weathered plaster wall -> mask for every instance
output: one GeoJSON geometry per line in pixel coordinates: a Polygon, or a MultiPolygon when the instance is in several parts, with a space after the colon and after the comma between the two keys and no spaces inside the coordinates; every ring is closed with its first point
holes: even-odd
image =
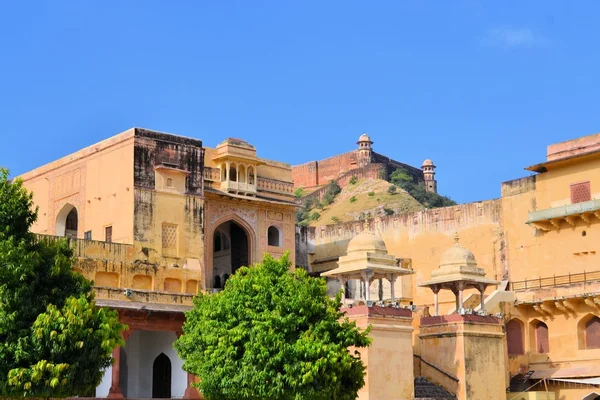
{"type": "MultiPolygon", "coordinates": [[[[365,385],[358,393],[358,400],[401,400],[414,398],[414,379],[412,361],[412,331],[411,322],[412,318],[409,311],[400,309],[361,306],[357,306],[350,309],[346,309],[347,315],[351,321],[355,321],[360,330],[371,326],[370,336],[372,340],[371,346],[365,349],[358,349],[362,360],[366,367],[365,385]]],[[[350,348],[351,353],[355,348],[350,348]]]]}
{"type": "Polygon", "coordinates": [[[136,130],[134,178],[135,183],[134,210],[134,229],[135,241],[150,253],[151,258],[160,260],[160,264],[183,266],[201,269],[204,257],[203,236],[204,203],[203,194],[203,151],[200,141],[146,130],[136,130]],[[168,179],[172,181],[168,187],[168,179]]]}
{"type": "Polygon", "coordinates": [[[39,208],[38,219],[32,227],[32,232],[54,235],[57,217],[64,207],[75,206],[78,214],[78,237],[83,238],[84,232],[91,231],[92,239],[105,240],[105,227],[112,226],[112,238],[113,242],[133,243],[133,160],[134,130],[131,129],[123,133],[33,170],[21,176],[27,189],[34,193],[34,204],[39,208]]]}
{"type": "MultiPolygon", "coordinates": [[[[336,267],[337,257],[345,254],[349,240],[357,234],[364,231],[373,232],[383,239],[388,249],[388,253],[400,258],[407,258],[412,260],[411,264],[415,274],[404,277],[396,283],[397,293],[406,292],[412,287],[412,298],[403,299],[407,302],[411,300],[418,305],[433,304],[433,295],[429,289],[417,287],[417,284],[429,279],[432,271],[438,267],[441,254],[453,245],[452,235],[458,231],[461,244],[473,252],[480,266],[486,271],[487,277],[501,280],[505,273],[503,232],[500,226],[501,208],[501,200],[486,201],[399,215],[333,225],[319,226],[309,231],[309,240],[315,245],[315,255],[310,258],[314,272],[321,272],[336,267]]],[[[443,290],[440,294],[440,311],[454,306],[454,295],[443,290]]]]}
{"type": "Polygon", "coordinates": [[[422,362],[421,369],[428,378],[456,394],[459,400],[473,400],[502,399],[505,395],[507,384],[505,377],[504,348],[504,332],[500,321],[492,317],[450,315],[450,316],[422,318],[419,337],[421,342],[421,358],[439,369],[438,371],[422,362]],[[458,382],[448,377],[457,378],[458,382]]]}
{"type": "Polygon", "coordinates": [[[128,377],[126,397],[133,398],[152,398],[153,363],[157,356],[163,353],[168,356],[171,362],[172,379],[171,386],[171,396],[174,398],[182,398],[187,386],[187,373],[182,370],[183,362],[172,345],[177,338],[175,332],[144,331],[135,330],[128,339],[125,348],[127,353],[128,367],[128,377]]]}
{"type": "MultiPolygon", "coordinates": [[[[206,220],[205,251],[206,277],[210,280],[213,275],[213,250],[214,232],[222,224],[229,221],[234,221],[244,229],[248,237],[250,253],[249,257],[250,263],[258,262],[268,253],[277,258],[289,251],[292,265],[295,261],[295,239],[294,206],[278,204],[265,201],[243,201],[207,192],[206,199],[206,220]],[[268,236],[267,231],[270,226],[276,226],[282,233],[282,242],[280,247],[268,246],[268,236]]],[[[212,282],[206,280],[205,287],[212,287],[212,282]]]]}

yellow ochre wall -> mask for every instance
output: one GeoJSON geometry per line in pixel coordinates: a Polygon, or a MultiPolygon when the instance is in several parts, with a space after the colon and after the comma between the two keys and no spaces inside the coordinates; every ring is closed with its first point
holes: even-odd
{"type": "Polygon", "coordinates": [[[34,193],[34,204],[39,207],[38,219],[31,229],[36,233],[54,235],[57,215],[67,203],[77,207],[78,217],[78,238],[83,238],[84,232],[92,230],[92,239],[105,240],[105,226],[112,226],[112,241],[133,244],[133,165],[134,147],[133,130],[129,130],[123,133],[31,171],[20,176],[26,188],[34,193]]]}

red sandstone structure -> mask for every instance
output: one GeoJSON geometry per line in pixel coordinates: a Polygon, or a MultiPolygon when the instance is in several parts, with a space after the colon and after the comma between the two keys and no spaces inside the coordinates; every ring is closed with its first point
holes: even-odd
{"type": "Polygon", "coordinates": [[[435,179],[435,165],[430,159],[425,160],[421,169],[400,162],[373,151],[372,146],[374,141],[364,132],[357,141],[358,149],[318,161],[312,161],[292,167],[292,178],[296,188],[314,189],[327,184],[333,179],[343,186],[354,176],[360,179],[388,179],[392,172],[400,168],[404,169],[417,181],[423,181],[428,191],[437,193],[437,183],[435,179]]]}

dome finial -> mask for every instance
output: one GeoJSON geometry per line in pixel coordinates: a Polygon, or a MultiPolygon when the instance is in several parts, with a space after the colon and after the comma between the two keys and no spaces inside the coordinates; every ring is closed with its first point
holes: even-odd
{"type": "Polygon", "coordinates": [[[453,235],[453,239],[456,245],[460,244],[459,243],[459,236],[457,231],[455,231],[453,235]]]}

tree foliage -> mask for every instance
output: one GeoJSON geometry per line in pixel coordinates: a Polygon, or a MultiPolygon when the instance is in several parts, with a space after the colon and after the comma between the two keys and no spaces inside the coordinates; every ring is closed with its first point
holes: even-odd
{"type": "Polygon", "coordinates": [[[187,313],[182,335],[174,345],[184,362],[183,369],[201,378],[197,385],[208,400],[270,399],[275,400],[355,400],[358,391],[364,384],[364,367],[357,353],[347,350],[351,346],[361,348],[369,345],[368,331],[361,331],[340,312],[340,294],[334,300],[327,297],[325,281],[321,278],[312,278],[303,270],[289,271],[290,262],[287,254],[278,261],[267,255],[262,263],[239,269],[228,281],[224,290],[220,293],[207,295],[200,294],[194,301],[194,308],[187,313]]]}
{"type": "Polygon", "coordinates": [[[413,178],[406,170],[399,168],[392,173],[389,180],[395,185],[405,190],[420,203],[429,208],[435,208],[456,205],[456,202],[446,196],[439,195],[438,193],[428,192],[425,187],[423,182],[416,182],[413,178]]]}
{"type": "Polygon", "coordinates": [[[37,216],[37,211],[33,209],[32,194],[27,192],[20,180],[8,181],[8,170],[0,169],[0,397],[63,397],[87,394],[95,389],[102,377],[102,370],[112,363],[112,350],[122,342],[120,332],[124,327],[118,321],[116,312],[95,307],[91,285],[83,276],[72,271],[72,251],[65,240],[39,240],[29,231],[37,216]]]}

